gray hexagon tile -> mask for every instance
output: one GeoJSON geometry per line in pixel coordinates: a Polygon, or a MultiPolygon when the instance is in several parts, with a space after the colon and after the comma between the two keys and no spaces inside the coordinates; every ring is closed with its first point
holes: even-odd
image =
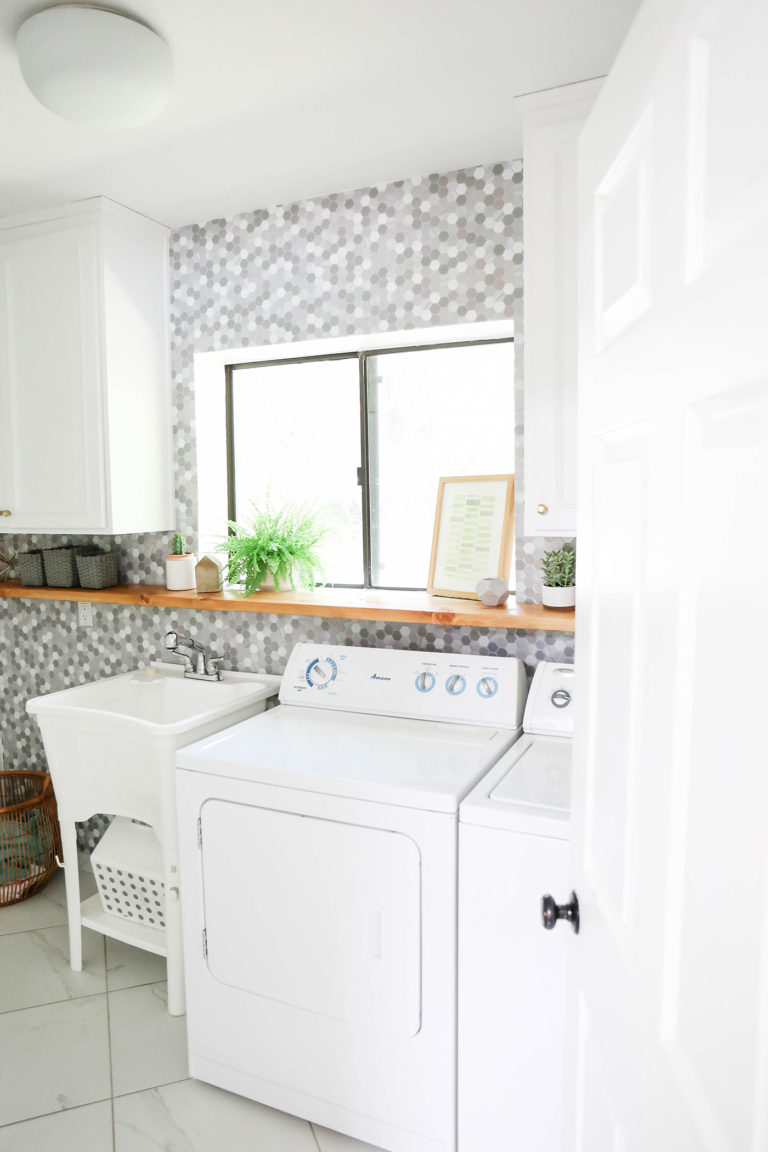
{"type": "MultiPolygon", "coordinates": [[[[522,163],[510,161],[346,192],[186,227],[173,234],[171,246],[171,318],[177,525],[194,545],[196,488],[193,362],[195,353],[215,349],[515,317],[517,426],[509,434],[514,441],[518,522],[522,524],[524,403],[522,163]]],[[[517,655],[531,668],[539,659],[573,659],[573,638],[556,633],[434,628],[428,626],[95,606],[92,630],[77,629],[75,604],[0,600],[0,640],[13,674],[3,676],[3,747],[8,768],[44,763],[38,732],[23,710],[28,697],[146,664],[160,653],[163,633],[173,624],[214,645],[232,668],[281,672],[291,645],[300,640],[517,655]]],[[[19,549],[57,543],[100,543],[117,549],[121,582],[163,583],[168,534],[144,534],[120,537],[0,536],[0,544],[19,549]]],[[[539,599],[539,556],[556,542],[534,536],[517,540],[517,586],[520,600],[539,599]]],[[[92,848],[105,822],[97,820],[80,830],[82,843],[92,848]]]]}

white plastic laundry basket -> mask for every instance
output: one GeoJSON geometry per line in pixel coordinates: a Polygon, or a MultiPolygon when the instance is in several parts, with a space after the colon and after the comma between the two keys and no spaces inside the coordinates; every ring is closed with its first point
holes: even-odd
{"type": "Polygon", "coordinates": [[[163,879],[161,846],[153,830],[148,826],[124,817],[116,817],[92,853],[91,860],[103,907],[106,912],[156,928],[165,928],[165,899],[163,879]]]}

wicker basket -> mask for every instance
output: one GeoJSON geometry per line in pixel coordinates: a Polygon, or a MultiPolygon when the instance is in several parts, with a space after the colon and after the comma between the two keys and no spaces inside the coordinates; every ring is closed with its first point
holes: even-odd
{"type": "Polygon", "coordinates": [[[26,586],[45,586],[45,581],[42,550],[35,549],[18,553],[15,563],[21,583],[26,586]]]}
{"type": "Polygon", "coordinates": [[[56,803],[50,775],[44,772],[30,771],[1,771],[0,776],[0,906],[16,903],[33,895],[43,888],[56,870],[56,856],[62,854],[56,803]]]}
{"type": "Polygon", "coordinates": [[[49,549],[43,549],[43,559],[46,581],[50,587],[78,587],[78,580],[76,558],[83,546],[79,547],[66,546],[49,549]]]}
{"type": "Polygon", "coordinates": [[[77,553],[76,560],[77,572],[80,584],[83,588],[96,589],[108,588],[117,584],[118,578],[117,555],[113,552],[96,549],[85,549],[77,553]]]}

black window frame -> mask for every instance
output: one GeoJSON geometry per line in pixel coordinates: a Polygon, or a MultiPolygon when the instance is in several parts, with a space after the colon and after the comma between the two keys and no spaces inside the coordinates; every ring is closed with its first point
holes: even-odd
{"type": "Polygon", "coordinates": [[[227,493],[227,519],[237,522],[234,405],[234,375],[237,371],[277,366],[356,359],[358,363],[360,446],[361,463],[358,467],[358,485],[361,489],[363,576],[363,584],[330,583],[327,587],[369,590],[420,591],[425,589],[408,586],[376,585],[372,583],[371,502],[371,440],[369,424],[369,387],[367,361],[371,357],[465,347],[476,347],[493,344],[515,344],[514,336],[375,348],[355,351],[280,358],[227,364],[225,368],[225,406],[227,493]]]}

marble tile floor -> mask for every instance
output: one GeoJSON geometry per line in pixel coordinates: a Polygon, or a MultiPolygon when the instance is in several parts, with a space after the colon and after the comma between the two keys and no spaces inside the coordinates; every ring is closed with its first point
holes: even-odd
{"type": "MultiPolygon", "coordinates": [[[[20,904],[0,908],[0,1152],[290,1152],[379,1152],[367,1145],[187,1077],[185,1020],[167,1015],[163,959],[88,931],[84,932],[84,970],[77,974],[69,968],[63,873],[55,877],[42,893],[20,904]]],[[[82,874],[83,899],[96,889],[92,875],[82,874]]]]}

